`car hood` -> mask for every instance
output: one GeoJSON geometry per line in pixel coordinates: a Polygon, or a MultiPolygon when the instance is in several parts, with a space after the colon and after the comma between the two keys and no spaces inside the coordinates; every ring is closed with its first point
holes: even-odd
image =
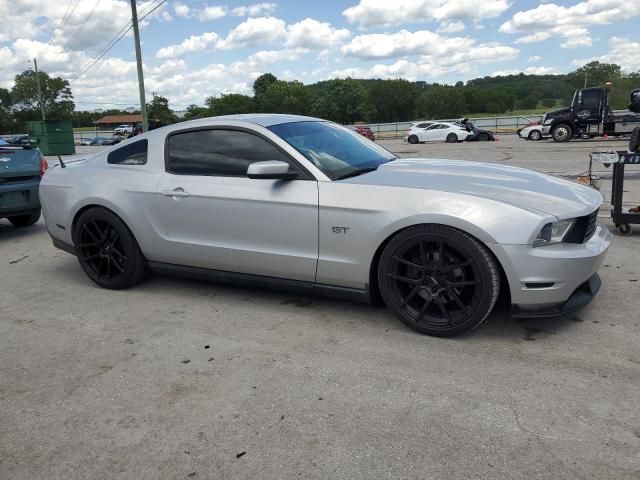
{"type": "Polygon", "coordinates": [[[579,184],[527,169],[489,163],[438,159],[399,159],[382,165],[375,171],[345,180],[343,182],[384,186],[455,192],[489,199],[526,209],[546,213],[561,218],[565,218],[588,215],[600,207],[603,197],[599,192],[579,184]]]}

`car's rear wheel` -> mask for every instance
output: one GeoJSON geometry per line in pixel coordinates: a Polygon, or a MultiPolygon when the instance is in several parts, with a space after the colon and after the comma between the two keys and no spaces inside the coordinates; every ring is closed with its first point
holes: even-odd
{"type": "Polygon", "coordinates": [[[528,138],[528,139],[534,141],[538,141],[542,139],[542,133],[538,130],[533,130],[529,133],[528,138]]]}
{"type": "Polygon", "coordinates": [[[417,144],[419,141],[418,137],[415,135],[410,135],[408,138],[408,142],[411,144],[417,144]]]}
{"type": "Polygon", "coordinates": [[[105,208],[93,207],[82,213],[75,224],[74,233],[74,245],[81,266],[90,279],[103,288],[114,289],[126,288],[139,282],[144,278],[146,271],[146,261],[133,235],[121,219],[105,208]]]}
{"type": "Polygon", "coordinates": [[[473,329],[482,323],[492,310],[498,297],[500,285],[500,274],[496,261],[486,246],[473,237],[457,229],[442,225],[423,225],[404,230],[390,241],[383,251],[378,268],[378,280],[381,294],[387,306],[408,326],[422,333],[435,336],[449,336],[473,329]]]}
{"type": "Polygon", "coordinates": [[[16,227],[25,227],[33,225],[40,219],[41,213],[41,209],[38,209],[29,214],[9,217],[8,220],[16,227]]]}
{"type": "Polygon", "coordinates": [[[458,141],[458,137],[456,134],[452,133],[451,133],[447,135],[446,140],[447,143],[457,143],[458,141]]]}

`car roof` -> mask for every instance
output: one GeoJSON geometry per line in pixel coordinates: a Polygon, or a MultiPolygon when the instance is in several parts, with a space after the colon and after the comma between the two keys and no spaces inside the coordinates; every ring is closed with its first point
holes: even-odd
{"type": "MultiPolygon", "coordinates": [[[[309,121],[327,121],[322,119],[306,116],[283,114],[253,113],[251,114],[239,114],[210,117],[194,120],[192,121],[200,123],[209,120],[213,120],[217,121],[221,120],[238,121],[243,121],[257,124],[266,127],[282,124],[289,123],[309,121]]],[[[183,122],[187,124],[191,122],[183,122]]]]}

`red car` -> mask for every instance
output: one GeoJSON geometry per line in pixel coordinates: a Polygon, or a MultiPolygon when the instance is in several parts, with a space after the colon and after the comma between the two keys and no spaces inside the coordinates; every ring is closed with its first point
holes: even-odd
{"type": "Polygon", "coordinates": [[[353,130],[357,133],[369,139],[370,140],[375,141],[375,135],[372,130],[367,126],[361,125],[358,125],[354,126],[348,127],[353,130]]]}

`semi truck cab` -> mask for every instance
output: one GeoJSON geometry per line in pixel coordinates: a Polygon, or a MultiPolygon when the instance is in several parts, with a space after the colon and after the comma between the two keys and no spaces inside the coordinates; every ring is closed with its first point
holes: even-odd
{"type": "Polygon", "coordinates": [[[607,86],[579,89],[575,91],[571,106],[545,114],[543,121],[543,134],[550,134],[556,142],[568,141],[575,137],[588,138],[605,135],[616,136],[631,133],[635,128],[640,126],[640,89],[636,89],[631,92],[629,110],[616,112],[612,111],[610,107],[610,92],[607,86]]]}

